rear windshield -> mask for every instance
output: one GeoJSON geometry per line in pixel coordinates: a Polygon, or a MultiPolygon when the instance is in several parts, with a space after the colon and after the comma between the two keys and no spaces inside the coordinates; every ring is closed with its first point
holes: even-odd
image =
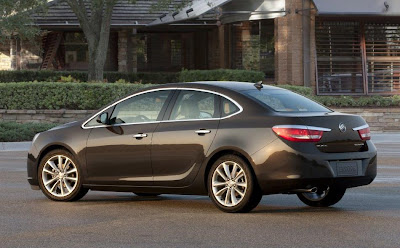
{"type": "Polygon", "coordinates": [[[259,90],[255,89],[251,90],[243,91],[244,94],[258,101],[277,112],[330,112],[332,111],[323,106],[307,98],[287,90],[279,90],[263,89],[259,90]]]}

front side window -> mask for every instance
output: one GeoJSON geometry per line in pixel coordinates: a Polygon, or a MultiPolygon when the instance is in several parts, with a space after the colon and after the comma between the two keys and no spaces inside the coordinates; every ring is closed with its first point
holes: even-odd
{"type": "Polygon", "coordinates": [[[259,90],[255,89],[253,90],[244,91],[244,94],[260,102],[264,105],[278,112],[330,112],[332,111],[319,104],[307,98],[300,95],[287,90],[269,90],[265,89],[259,90]]]}
{"type": "Polygon", "coordinates": [[[218,96],[210,93],[196,91],[184,90],[180,92],[173,109],[169,120],[184,120],[203,119],[218,118],[219,114],[216,107],[218,96]]]}
{"type": "Polygon", "coordinates": [[[157,120],[164,105],[171,91],[169,90],[163,90],[161,91],[151,92],[135,96],[120,103],[116,105],[110,119],[111,124],[135,123],[150,122],[157,120]]]}

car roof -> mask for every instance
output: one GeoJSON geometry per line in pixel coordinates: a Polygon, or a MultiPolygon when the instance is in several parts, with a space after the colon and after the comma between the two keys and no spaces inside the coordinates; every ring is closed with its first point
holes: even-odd
{"type": "MultiPolygon", "coordinates": [[[[180,83],[166,84],[162,86],[165,87],[188,87],[192,88],[211,89],[217,89],[215,88],[226,89],[238,92],[247,90],[256,89],[256,88],[253,83],[246,82],[224,81],[200,81],[196,82],[180,83]]],[[[280,88],[268,85],[263,85],[264,90],[265,89],[282,89],[280,88]]]]}

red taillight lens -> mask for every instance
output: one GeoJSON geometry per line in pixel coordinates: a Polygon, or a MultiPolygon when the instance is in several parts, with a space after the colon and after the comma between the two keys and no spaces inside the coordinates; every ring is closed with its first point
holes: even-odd
{"type": "Polygon", "coordinates": [[[306,128],[302,128],[282,127],[277,126],[272,128],[273,131],[279,136],[287,140],[297,142],[317,142],[321,140],[323,133],[323,131],[319,130],[314,130],[306,128]]]}
{"type": "Polygon", "coordinates": [[[371,139],[370,128],[368,127],[363,129],[358,130],[359,135],[362,140],[369,140],[371,139]]]}

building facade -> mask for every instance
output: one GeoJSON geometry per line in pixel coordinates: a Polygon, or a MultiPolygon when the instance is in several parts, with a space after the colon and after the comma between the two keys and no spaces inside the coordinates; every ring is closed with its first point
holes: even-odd
{"type": "MultiPolygon", "coordinates": [[[[154,11],[151,6],[157,1],[138,1],[133,5],[121,0],[114,9],[109,46],[105,70],[125,72],[172,72],[184,69],[211,69],[224,68],[254,70],[262,70],[266,75],[266,81],[281,84],[290,84],[314,87],[319,95],[370,95],[374,94],[391,95],[400,93],[400,3],[396,0],[338,0],[334,1],[324,0],[194,0],[193,4],[177,11],[172,6],[166,11],[154,11]]],[[[0,45],[0,69],[11,70],[27,69],[42,70],[46,69],[61,70],[87,70],[88,64],[87,43],[74,14],[64,2],[53,1],[49,3],[49,9],[47,14],[36,13],[33,17],[43,31],[43,35],[34,42],[26,42],[15,37],[8,43],[0,45]]]]}

